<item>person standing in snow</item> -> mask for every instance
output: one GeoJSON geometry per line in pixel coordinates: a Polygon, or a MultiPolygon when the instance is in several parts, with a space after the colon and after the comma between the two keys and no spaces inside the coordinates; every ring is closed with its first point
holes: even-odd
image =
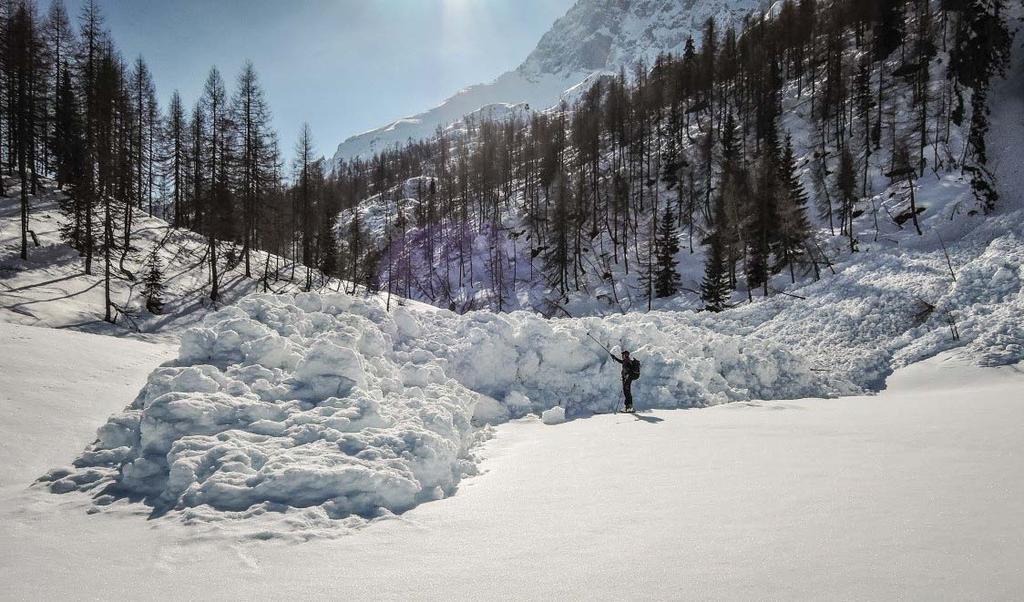
{"type": "Polygon", "coordinates": [[[633,403],[631,390],[632,382],[639,378],[640,366],[640,362],[630,356],[629,350],[623,350],[621,358],[616,356],[609,350],[609,354],[613,360],[622,365],[621,376],[622,384],[623,388],[625,412],[633,412],[633,403]]]}

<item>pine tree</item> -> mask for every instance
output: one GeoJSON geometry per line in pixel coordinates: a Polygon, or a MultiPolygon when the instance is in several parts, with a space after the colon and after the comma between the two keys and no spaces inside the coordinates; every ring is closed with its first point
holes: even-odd
{"type": "Polygon", "coordinates": [[[728,270],[730,287],[735,288],[737,283],[736,270],[737,264],[744,256],[744,246],[741,234],[743,225],[742,214],[743,208],[750,195],[750,184],[748,172],[742,162],[742,152],[739,146],[739,136],[732,111],[727,115],[721,138],[722,153],[721,162],[721,174],[712,227],[717,240],[721,244],[728,270]]]}
{"type": "Polygon", "coordinates": [[[964,173],[969,174],[973,193],[985,211],[990,213],[998,201],[999,196],[991,181],[985,140],[989,129],[989,116],[988,95],[991,79],[996,76],[1005,74],[1009,62],[1012,36],[1003,15],[1005,0],[963,0],[961,14],[962,25],[958,30],[953,50],[950,54],[950,70],[959,84],[972,88],[970,129],[967,142],[970,159],[962,165],[964,173]]]}
{"type": "MultiPolygon", "coordinates": [[[[49,99],[48,105],[43,112],[43,133],[45,150],[44,169],[57,171],[56,166],[51,164],[51,158],[55,159],[56,149],[65,145],[62,139],[63,132],[58,129],[57,122],[62,112],[61,103],[61,86],[69,72],[75,40],[74,32],[64,4],[61,0],[56,0],[51,3],[43,28],[43,35],[46,59],[47,73],[44,79],[49,99]]],[[[58,188],[64,183],[57,175],[58,188]]]]}
{"type": "Polygon", "coordinates": [[[115,322],[111,292],[115,276],[113,255],[118,251],[127,252],[130,243],[129,236],[118,236],[127,222],[126,213],[131,209],[131,164],[128,158],[129,141],[123,135],[131,131],[127,124],[127,104],[124,92],[124,66],[115,54],[112,45],[108,43],[102,48],[97,56],[93,100],[94,151],[96,180],[96,192],[100,200],[99,206],[102,230],[97,242],[103,261],[104,303],[104,321],[115,322]]]}
{"type": "Polygon", "coordinates": [[[146,267],[146,272],[143,282],[144,286],[143,293],[147,310],[153,314],[162,314],[164,302],[162,296],[164,287],[163,282],[163,268],[158,253],[158,249],[154,249],[150,254],[147,260],[146,267]]]}
{"type": "Polygon", "coordinates": [[[843,222],[841,232],[847,235],[850,251],[854,252],[858,249],[854,231],[855,206],[858,199],[856,182],[857,176],[853,158],[848,148],[844,148],[840,156],[840,164],[836,176],[836,188],[839,193],[841,202],[840,209],[840,216],[843,222]]]}
{"type": "Polygon", "coordinates": [[[362,262],[363,248],[363,236],[358,207],[356,206],[351,209],[351,218],[349,224],[347,240],[347,254],[350,268],[349,275],[352,285],[352,292],[354,295],[356,286],[363,278],[363,274],[360,274],[360,266],[362,262]]]}
{"type": "Polygon", "coordinates": [[[657,270],[655,276],[655,297],[660,298],[671,297],[679,292],[680,276],[677,270],[676,256],[680,250],[676,225],[676,221],[670,205],[665,210],[659,228],[656,246],[657,252],[657,270]]]}
{"type": "Polygon", "coordinates": [[[319,237],[321,244],[321,248],[319,268],[324,276],[328,278],[340,277],[339,262],[339,250],[336,237],[330,223],[325,221],[324,226],[319,237]]]}
{"type": "Polygon", "coordinates": [[[134,115],[134,136],[132,136],[132,151],[135,168],[133,189],[135,197],[135,207],[139,209],[148,208],[148,213],[153,214],[151,179],[148,171],[152,166],[152,149],[150,144],[154,128],[158,126],[154,116],[157,104],[155,86],[149,69],[143,58],[139,55],[134,62],[129,78],[132,111],[134,115]]]}
{"type": "Polygon", "coordinates": [[[166,174],[171,183],[172,189],[172,227],[179,228],[189,225],[188,214],[185,205],[185,197],[187,185],[186,178],[188,163],[187,151],[188,147],[188,124],[180,95],[176,89],[172,95],[168,109],[166,122],[164,128],[164,154],[167,160],[166,165],[166,174]]]}
{"type": "Polygon", "coordinates": [[[723,242],[716,232],[708,239],[708,250],[705,262],[705,273],[701,288],[701,298],[705,305],[706,311],[719,312],[728,307],[732,289],[730,283],[728,262],[723,242]]]}
{"type": "Polygon", "coordinates": [[[36,190],[37,170],[35,165],[37,97],[35,88],[39,75],[39,40],[33,4],[22,3],[17,6],[6,27],[6,68],[8,72],[8,82],[9,130],[12,140],[12,164],[16,163],[20,186],[20,256],[23,260],[28,258],[29,217],[30,207],[29,200],[31,179],[31,194],[36,190]]]}
{"type": "Polygon", "coordinates": [[[79,45],[77,56],[78,89],[82,91],[82,104],[84,151],[85,156],[83,178],[77,197],[81,205],[81,237],[83,248],[85,274],[91,275],[94,254],[97,250],[99,233],[94,219],[102,204],[97,177],[99,158],[97,135],[97,120],[98,104],[97,100],[99,63],[104,49],[109,43],[103,28],[103,18],[96,0],[88,0],[82,7],[79,18],[79,45]]]}
{"type": "Polygon", "coordinates": [[[203,226],[207,235],[209,269],[211,286],[209,298],[216,303],[219,299],[218,238],[228,238],[233,229],[231,192],[229,167],[231,143],[231,134],[226,91],[219,71],[215,66],[209,73],[197,111],[198,125],[205,125],[198,133],[207,154],[203,165],[208,173],[204,174],[207,186],[203,200],[203,226]]]}
{"type": "Polygon", "coordinates": [[[900,216],[897,216],[897,222],[902,228],[902,223],[909,217],[912,221],[919,236],[923,234],[918,219],[918,212],[915,193],[917,172],[912,163],[909,150],[905,141],[898,141],[893,150],[893,169],[888,175],[892,182],[904,184],[909,198],[909,209],[900,216]]]}
{"type": "Polygon", "coordinates": [[[267,155],[270,115],[254,66],[251,62],[246,62],[238,79],[237,91],[234,97],[232,110],[233,124],[240,147],[237,162],[239,194],[242,205],[242,242],[246,277],[251,277],[250,250],[256,243],[259,208],[264,196],[273,166],[268,164],[267,155]]]}
{"type": "Polygon", "coordinates": [[[777,208],[779,192],[777,162],[771,157],[771,153],[767,153],[757,164],[756,188],[751,196],[744,224],[744,237],[746,244],[746,269],[748,296],[752,294],[751,289],[762,286],[763,294],[767,298],[771,264],[770,257],[772,248],[775,244],[778,228],[777,208]]]}
{"type": "Polygon", "coordinates": [[[571,259],[571,236],[569,231],[571,216],[571,207],[573,203],[571,188],[568,184],[564,175],[558,173],[554,176],[551,186],[550,203],[554,206],[553,220],[553,231],[546,250],[543,255],[545,271],[549,284],[558,290],[560,296],[564,297],[568,290],[569,282],[569,271],[571,259]]]}
{"type": "Polygon", "coordinates": [[[873,0],[877,5],[878,20],[875,25],[873,46],[876,60],[882,60],[886,58],[900,46],[903,37],[904,21],[903,8],[906,0],[873,0]]]}
{"type": "Polygon", "coordinates": [[[716,198],[711,232],[705,241],[707,248],[705,260],[705,273],[701,288],[701,297],[708,311],[719,312],[728,307],[734,285],[732,276],[733,264],[729,256],[729,250],[734,234],[733,227],[729,220],[728,199],[725,194],[719,194],[716,198]]]}
{"type": "Polygon", "coordinates": [[[778,178],[781,183],[781,188],[778,205],[778,233],[773,251],[776,258],[776,269],[788,265],[792,282],[795,282],[794,264],[798,256],[805,250],[807,242],[811,234],[811,229],[807,215],[808,196],[802,183],[790,136],[787,134],[782,158],[779,164],[778,178]]]}
{"type": "Polygon", "coordinates": [[[69,70],[64,70],[58,87],[54,129],[53,155],[57,178],[63,185],[65,194],[60,201],[60,207],[64,215],[61,230],[62,239],[75,249],[84,251],[83,227],[85,206],[82,196],[88,192],[84,190],[86,163],[86,152],[79,106],[72,84],[69,70]]]}
{"type": "Polygon", "coordinates": [[[312,286],[312,276],[314,241],[314,161],[314,146],[311,129],[308,124],[303,124],[295,149],[294,171],[295,175],[296,215],[298,221],[301,244],[301,259],[306,268],[305,290],[310,290],[312,286]]]}

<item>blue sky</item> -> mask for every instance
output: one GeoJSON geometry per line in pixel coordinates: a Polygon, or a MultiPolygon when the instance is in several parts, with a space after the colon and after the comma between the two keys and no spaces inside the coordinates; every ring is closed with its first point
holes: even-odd
{"type": "MultiPolygon", "coordinates": [[[[254,61],[271,105],[284,150],[289,156],[303,120],[311,123],[319,152],[329,156],[344,138],[437,105],[460,88],[489,80],[520,63],[551,24],[571,6],[574,0],[99,0],[108,26],[127,60],[142,53],[153,72],[162,104],[176,88],[191,107],[212,64],[218,66],[231,86],[245,59],[254,61]]],[[[64,0],[75,23],[83,0],[64,0]]],[[[41,0],[44,14],[50,0],[41,0]]]]}

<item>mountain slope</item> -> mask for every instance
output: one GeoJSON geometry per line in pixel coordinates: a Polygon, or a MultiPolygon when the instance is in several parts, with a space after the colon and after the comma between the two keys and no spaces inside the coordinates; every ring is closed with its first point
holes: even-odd
{"type": "MultiPolygon", "coordinates": [[[[222,259],[219,263],[221,298],[217,304],[209,300],[208,243],[204,237],[188,230],[175,228],[161,218],[140,213],[135,219],[132,231],[132,251],[121,261],[115,256],[111,285],[111,301],[115,310],[115,325],[104,321],[103,259],[96,257],[92,275],[84,273],[84,259],[60,237],[60,226],[67,219],[58,207],[64,193],[52,190],[52,181],[44,180],[44,190],[37,196],[30,196],[31,211],[28,226],[40,243],[30,248],[28,261],[18,258],[20,227],[17,183],[9,179],[7,185],[10,196],[0,197],[0,321],[28,326],[67,328],[100,334],[129,335],[149,340],[177,340],[177,333],[198,322],[211,311],[255,292],[294,292],[302,288],[306,267],[279,256],[254,249],[252,258],[253,278],[246,278],[237,244],[221,242],[222,259]],[[144,290],[149,258],[155,252],[161,264],[163,310],[157,315],[147,310],[144,290]]],[[[326,281],[317,273],[314,277],[316,285],[334,289],[342,285],[337,279],[326,281]]]]}
{"type": "Polygon", "coordinates": [[[535,109],[545,109],[558,103],[562,94],[584,81],[602,73],[614,72],[642,61],[649,65],[660,52],[680,52],[688,36],[699,40],[704,22],[713,17],[720,27],[741,22],[744,17],[761,4],[759,0],[590,0],[579,0],[542,38],[536,48],[518,68],[500,76],[492,82],[469,87],[457,93],[440,105],[422,113],[394,121],[386,126],[351,137],[340,144],[334,156],[335,163],[361,157],[366,158],[376,152],[433,135],[439,126],[446,126],[481,108],[491,105],[527,105],[535,109]]]}

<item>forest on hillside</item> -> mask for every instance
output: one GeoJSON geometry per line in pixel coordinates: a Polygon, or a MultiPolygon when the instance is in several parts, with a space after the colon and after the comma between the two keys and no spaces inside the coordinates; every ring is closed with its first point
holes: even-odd
{"type": "Polygon", "coordinates": [[[2,194],[20,195],[22,258],[32,253],[32,198],[48,185],[63,190],[64,240],[81,253],[83,271],[114,279],[146,278],[125,269],[125,257],[133,253],[132,223],[144,212],[205,236],[210,296],[216,302],[222,273],[240,269],[246,277],[272,279],[271,267],[250,261],[256,248],[306,265],[305,289],[317,288],[326,276],[342,277],[356,287],[419,299],[461,311],[485,306],[500,311],[522,306],[513,300],[521,288],[543,288],[544,303],[533,308],[552,315],[572,294],[592,294],[600,285],[617,298],[622,280],[651,308],[655,299],[680,295],[679,256],[693,252],[703,263],[700,303],[712,312],[727,308],[737,289],[749,297],[772,294],[771,277],[814,278],[830,260],[817,241],[821,232],[846,238],[847,252],[859,251],[854,219],[880,210],[866,202],[880,181],[907,201],[885,219],[919,231],[914,182],[928,171],[963,173],[975,195],[977,212],[998,207],[985,147],[990,84],[1007,68],[1011,37],[1003,0],[786,0],[771,14],[752,14],[739,31],[706,23],[700,43],[691,40],[678,52],[598,80],[571,101],[551,110],[497,119],[469,119],[434,136],[364,159],[332,166],[318,156],[310,128],[304,127],[290,161],[285,161],[255,68],[248,63],[230,86],[215,66],[208,73],[203,93],[190,107],[176,92],[164,108],[144,59],[121,56],[95,1],[88,2],[74,24],[58,0],[42,15],[32,0],[6,0],[0,4],[0,161],[2,194]],[[789,108],[803,106],[808,119],[795,120],[789,108]]]}

